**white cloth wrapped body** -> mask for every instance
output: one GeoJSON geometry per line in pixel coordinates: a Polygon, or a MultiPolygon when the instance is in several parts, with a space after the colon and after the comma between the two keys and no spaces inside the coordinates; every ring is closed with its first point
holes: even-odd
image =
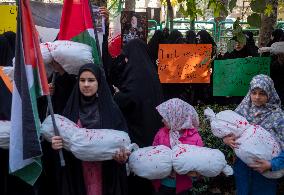
{"type": "MultiPolygon", "coordinates": [[[[63,147],[67,150],[71,151],[78,159],[85,161],[100,161],[109,160],[113,159],[115,152],[124,147],[126,148],[130,147],[131,142],[129,137],[127,133],[122,131],[115,130],[109,129],[89,129],[81,128],[73,122],[66,118],[55,113],[55,119],[60,135],[63,140],[63,147]]],[[[51,139],[54,135],[54,130],[51,118],[51,116],[48,116],[43,123],[41,132],[44,138],[51,142],[51,139]]]]}
{"type": "Polygon", "coordinates": [[[220,112],[215,115],[215,114],[212,109],[208,108],[204,111],[205,116],[209,117],[210,118],[211,130],[214,135],[219,138],[222,138],[232,133],[237,137],[239,137],[249,126],[249,122],[243,117],[235,112],[231,110],[227,110],[223,111],[220,112]]]}
{"type": "Polygon", "coordinates": [[[172,170],[172,160],[171,156],[172,152],[171,149],[163,145],[160,145],[156,146],[152,146],[141,148],[131,153],[130,157],[129,158],[129,167],[132,172],[141,177],[146,178],[151,180],[156,179],[162,179],[170,175],[172,170]]]}
{"type": "MultiPolygon", "coordinates": [[[[275,157],[279,155],[281,151],[280,145],[272,135],[272,134],[260,126],[247,123],[248,122],[242,118],[245,118],[235,112],[230,110],[223,111],[215,115],[210,112],[212,111],[206,109],[205,114],[210,117],[211,123],[211,129],[213,134],[218,137],[221,138],[229,134],[229,133],[233,133],[239,139],[235,140],[240,144],[239,147],[234,149],[235,153],[241,160],[247,164],[253,163],[255,159],[259,159],[270,160],[275,157]],[[232,123],[231,117],[233,116],[236,118],[236,122],[232,123]]],[[[284,175],[284,171],[280,171],[272,172],[267,172],[262,175],[268,178],[279,178],[284,175]]]]}
{"type": "Polygon", "coordinates": [[[218,175],[222,172],[226,175],[233,175],[233,170],[227,163],[224,155],[220,150],[197,146],[194,145],[182,144],[174,146],[172,155],[173,165],[174,170],[179,174],[182,175],[186,174],[191,171],[195,171],[204,176],[209,177],[214,177],[218,175]]]}
{"type": "Polygon", "coordinates": [[[81,66],[88,63],[93,63],[92,50],[92,48],[88,45],[76,42],[70,41],[56,41],[52,43],[52,47],[50,48],[50,52],[54,60],[58,62],[63,68],[64,70],[70,74],[74,74],[77,75],[81,66]]]}
{"type": "MultiPolygon", "coordinates": [[[[63,146],[66,150],[70,151],[71,144],[71,140],[70,140],[74,133],[79,132],[80,132],[80,130],[79,126],[70,120],[63,116],[56,114],[53,116],[55,117],[55,121],[59,131],[61,138],[62,136],[63,142],[63,146]]],[[[44,138],[48,141],[51,142],[52,137],[55,136],[54,131],[54,129],[51,116],[49,115],[44,121],[41,126],[41,133],[44,138]]]]}
{"type": "Polygon", "coordinates": [[[123,131],[114,130],[108,129],[83,129],[82,127],[78,133],[74,133],[71,139],[71,146],[70,151],[79,159],[86,161],[100,161],[111,160],[117,151],[121,148],[128,148],[131,143],[130,139],[127,133],[123,131]]]}
{"type": "Polygon", "coordinates": [[[8,149],[9,147],[10,134],[11,128],[11,121],[4,121],[0,120],[0,148],[4,149],[8,149]]]}

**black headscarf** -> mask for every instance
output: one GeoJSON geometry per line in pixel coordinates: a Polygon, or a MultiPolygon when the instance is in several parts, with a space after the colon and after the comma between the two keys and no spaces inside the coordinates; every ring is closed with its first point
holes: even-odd
{"type": "Polygon", "coordinates": [[[258,56],[258,48],[255,44],[255,41],[253,37],[253,33],[250,31],[244,31],[243,33],[245,34],[246,38],[246,45],[248,48],[252,56],[258,56]]]}
{"type": "Polygon", "coordinates": [[[174,31],[170,31],[172,32],[170,33],[168,38],[167,41],[168,44],[174,44],[185,43],[182,33],[177,30],[172,30],[174,31]]]}
{"type": "Polygon", "coordinates": [[[214,40],[210,34],[205,30],[202,30],[198,32],[197,35],[198,36],[199,34],[200,38],[199,44],[200,43],[201,44],[213,44],[211,45],[216,46],[216,44],[214,40]]]}
{"type": "Polygon", "coordinates": [[[212,44],[212,58],[215,54],[216,56],[217,50],[217,46],[214,40],[210,34],[205,30],[202,30],[198,32],[197,35],[198,36],[200,36],[200,38],[198,42],[200,44],[212,44]]]}
{"type": "Polygon", "coordinates": [[[148,44],[149,53],[151,58],[153,62],[154,64],[158,58],[159,43],[160,44],[164,43],[164,36],[162,31],[158,30],[156,31],[155,32],[153,36],[150,40],[148,44]]]}
{"type": "Polygon", "coordinates": [[[196,34],[194,30],[188,30],[186,33],[186,42],[189,44],[196,44],[197,42],[196,38],[196,34]]]}
{"type": "Polygon", "coordinates": [[[63,114],[65,116],[74,122],[77,123],[79,119],[83,127],[88,128],[114,129],[127,131],[127,126],[122,114],[116,104],[113,100],[110,90],[106,81],[104,73],[102,69],[94,64],[86,64],[80,68],[78,76],[78,80],[68,101],[63,114]],[[97,94],[91,97],[86,97],[81,94],[79,87],[79,80],[80,76],[84,71],[88,71],[92,72],[95,76],[98,82],[98,89],[97,94]]]}
{"type": "MultiPolygon", "coordinates": [[[[103,128],[121,130],[127,131],[127,126],[122,114],[112,98],[103,70],[98,65],[92,64],[86,64],[79,69],[78,80],[68,101],[63,114],[65,116],[74,122],[77,123],[79,119],[83,127],[90,128],[103,128]],[[97,95],[87,98],[82,95],[79,88],[79,81],[80,75],[85,71],[89,71],[94,74],[98,82],[98,88],[97,95]]],[[[127,194],[127,177],[125,164],[120,164],[113,160],[103,161],[102,166],[103,195],[123,195],[127,194]]],[[[83,176],[81,162],[69,153],[64,150],[65,157],[70,162],[66,162],[66,169],[70,176],[70,185],[75,186],[75,189],[83,191],[79,193],[85,194],[82,184],[81,185],[83,176]]]]}
{"type": "Polygon", "coordinates": [[[147,45],[142,41],[138,39],[135,39],[126,44],[123,49],[123,54],[129,59],[122,73],[120,91],[114,97],[115,100],[121,108],[127,122],[129,129],[129,133],[133,141],[142,147],[151,145],[154,137],[161,124],[159,115],[154,108],[162,102],[162,95],[160,83],[157,71],[148,53],[147,45]]]}
{"type": "Polygon", "coordinates": [[[5,36],[1,35],[0,36],[0,66],[12,66],[13,53],[12,52],[9,41],[5,36]]]}
{"type": "Polygon", "coordinates": [[[4,35],[8,40],[14,57],[15,54],[15,45],[16,37],[16,33],[11,31],[8,31],[4,33],[4,35]]]}
{"type": "Polygon", "coordinates": [[[275,29],[272,33],[273,39],[271,40],[270,41],[267,46],[268,47],[269,47],[274,43],[279,41],[284,34],[283,30],[281,29],[275,29]]]}

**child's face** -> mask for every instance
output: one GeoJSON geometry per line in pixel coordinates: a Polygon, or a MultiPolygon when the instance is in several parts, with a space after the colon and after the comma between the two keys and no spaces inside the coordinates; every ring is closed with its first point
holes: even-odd
{"type": "Polygon", "coordinates": [[[265,91],[259,88],[256,88],[252,90],[250,95],[252,103],[256,106],[261,106],[266,104],[268,100],[268,97],[265,91]]]}

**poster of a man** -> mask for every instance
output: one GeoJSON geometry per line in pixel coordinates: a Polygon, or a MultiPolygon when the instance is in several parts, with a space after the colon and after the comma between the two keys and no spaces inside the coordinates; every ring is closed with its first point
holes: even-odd
{"type": "Polygon", "coordinates": [[[125,12],[122,12],[121,20],[122,36],[123,44],[126,44],[130,40],[139,38],[145,41],[147,40],[147,14],[143,12],[123,11],[125,12]]]}

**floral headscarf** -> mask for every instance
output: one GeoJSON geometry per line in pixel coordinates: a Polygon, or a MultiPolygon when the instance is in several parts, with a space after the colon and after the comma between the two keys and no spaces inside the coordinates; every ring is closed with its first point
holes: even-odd
{"type": "Polygon", "coordinates": [[[180,139],[180,134],[178,131],[186,129],[194,129],[192,128],[198,129],[199,125],[199,120],[198,115],[194,107],[184,101],[177,98],[173,98],[163,103],[156,107],[159,113],[167,123],[169,125],[170,131],[170,142],[172,147],[177,144],[180,144],[179,137],[180,139]]]}
{"type": "Polygon", "coordinates": [[[284,114],[281,108],[281,101],[274,87],[273,80],[269,76],[260,74],[254,77],[250,83],[250,87],[248,93],[243,100],[236,109],[235,111],[246,118],[250,123],[260,125],[272,134],[281,146],[282,150],[284,150],[284,114]],[[258,88],[259,88],[266,92],[268,97],[268,101],[265,105],[261,106],[257,106],[253,105],[250,97],[252,90],[258,88]]]}

